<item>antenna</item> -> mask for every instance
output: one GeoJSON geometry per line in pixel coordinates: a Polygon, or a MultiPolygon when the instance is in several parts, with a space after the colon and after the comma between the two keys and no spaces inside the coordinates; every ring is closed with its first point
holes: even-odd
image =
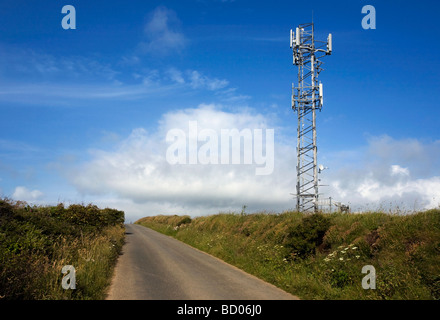
{"type": "Polygon", "coordinates": [[[293,52],[294,64],[298,66],[298,85],[296,88],[292,83],[292,109],[298,114],[297,131],[297,178],[296,191],[297,211],[301,212],[318,211],[318,182],[319,184],[318,173],[326,169],[323,165],[317,166],[317,141],[316,118],[316,110],[321,111],[323,104],[323,84],[317,80],[322,68],[321,58],[332,53],[332,36],[330,33],[326,41],[319,41],[314,38],[313,10],[312,12],[312,23],[304,24],[300,24],[296,29],[295,37],[292,37],[293,30],[291,30],[291,45],[293,52]]]}
{"type": "Polygon", "coordinates": [[[331,32],[328,36],[327,41],[327,54],[331,54],[332,50],[332,35],[331,32]]]}
{"type": "Polygon", "coordinates": [[[319,96],[321,107],[323,106],[323,85],[320,81],[319,86],[319,96]]]}
{"type": "Polygon", "coordinates": [[[292,28],[290,31],[290,48],[294,47],[293,46],[293,42],[294,34],[292,28]]]}
{"type": "Polygon", "coordinates": [[[301,39],[301,35],[300,28],[296,28],[296,46],[298,47],[300,44],[301,39]]]}

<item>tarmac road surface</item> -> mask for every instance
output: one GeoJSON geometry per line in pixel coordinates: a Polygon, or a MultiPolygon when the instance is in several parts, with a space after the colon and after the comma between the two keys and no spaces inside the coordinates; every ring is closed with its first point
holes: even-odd
{"type": "Polygon", "coordinates": [[[139,225],[129,224],[126,227],[126,241],[116,265],[107,298],[109,300],[263,300],[295,300],[299,298],[288,293],[214,257],[198,250],[175,239],[139,225]]]}

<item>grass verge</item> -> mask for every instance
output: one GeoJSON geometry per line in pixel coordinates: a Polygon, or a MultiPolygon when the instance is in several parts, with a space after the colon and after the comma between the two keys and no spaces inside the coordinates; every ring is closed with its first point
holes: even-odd
{"type": "Polygon", "coordinates": [[[93,205],[70,205],[67,209],[63,205],[42,207],[30,206],[23,202],[17,202],[6,199],[0,199],[0,299],[11,300],[52,300],[67,299],[82,300],[101,299],[105,298],[105,292],[110,283],[113,268],[124,241],[125,231],[124,224],[124,212],[113,209],[100,209],[93,205]],[[62,289],[62,268],[66,265],[72,265],[76,271],[76,289],[62,289]]]}
{"type": "Polygon", "coordinates": [[[326,214],[306,215],[294,212],[286,212],[279,214],[237,214],[231,213],[200,217],[192,219],[188,216],[161,216],[140,218],[136,223],[174,237],[192,246],[209,253],[258,277],[304,299],[400,299],[413,300],[440,299],[440,209],[406,215],[399,215],[374,212],[359,214],[342,214],[338,213],[326,214]],[[370,273],[362,273],[362,268],[367,265],[373,266],[376,272],[376,289],[363,290],[362,281],[370,273]]]}

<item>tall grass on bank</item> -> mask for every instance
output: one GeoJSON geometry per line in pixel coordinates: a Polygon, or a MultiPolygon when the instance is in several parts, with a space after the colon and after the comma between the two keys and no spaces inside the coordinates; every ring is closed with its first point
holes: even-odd
{"type": "Polygon", "coordinates": [[[374,212],[359,214],[346,214],[336,213],[307,215],[294,212],[286,212],[279,214],[220,214],[192,219],[188,216],[165,216],[147,217],[140,219],[136,223],[169,235],[222,259],[303,299],[440,299],[440,209],[405,215],[388,214],[380,212],[374,212]],[[366,275],[361,272],[364,265],[372,265],[376,271],[376,289],[362,289],[362,280],[366,275]]]}
{"type": "Polygon", "coordinates": [[[114,264],[124,242],[125,230],[123,225],[124,219],[124,212],[113,209],[100,209],[96,206],[90,204],[86,206],[75,204],[65,208],[63,204],[43,207],[30,206],[23,202],[4,199],[0,199],[0,299],[105,299],[105,292],[110,283],[114,264]],[[63,276],[62,269],[64,265],[72,265],[76,271],[76,289],[63,289],[61,284],[63,276]]]}

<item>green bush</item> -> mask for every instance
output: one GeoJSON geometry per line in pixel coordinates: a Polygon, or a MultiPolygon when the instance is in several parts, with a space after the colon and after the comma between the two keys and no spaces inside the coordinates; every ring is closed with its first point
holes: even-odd
{"type": "Polygon", "coordinates": [[[100,209],[94,205],[72,205],[65,209],[63,204],[46,207],[29,206],[24,202],[14,201],[7,199],[0,199],[0,299],[90,299],[102,297],[109,271],[121,248],[124,236],[123,230],[124,212],[113,209],[100,209]],[[86,289],[79,286],[73,293],[62,289],[60,283],[61,267],[67,264],[71,264],[78,268],[78,283],[81,284],[81,272],[82,268],[89,270],[82,277],[93,280],[86,289]],[[96,259],[89,259],[92,255],[96,259]]]}
{"type": "Polygon", "coordinates": [[[290,258],[304,258],[316,252],[316,248],[322,244],[324,236],[330,226],[330,219],[322,214],[318,213],[316,214],[308,215],[304,217],[299,225],[291,227],[284,242],[284,246],[290,249],[290,258]]]}
{"type": "Polygon", "coordinates": [[[191,219],[189,216],[185,216],[177,223],[177,227],[178,227],[184,224],[188,224],[191,223],[192,220],[191,219]]]}
{"type": "Polygon", "coordinates": [[[0,199],[0,225],[5,223],[13,218],[14,214],[13,207],[9,201],[7,200],[0,199]]]}
{"type": "Polygon", "coordinates": [[[331,274],[330,281],[331,285],[335,287],[342,288],[344,287],[351,282],[350,276],[348,272],[344,270],[334,270],[331,274]]]}

